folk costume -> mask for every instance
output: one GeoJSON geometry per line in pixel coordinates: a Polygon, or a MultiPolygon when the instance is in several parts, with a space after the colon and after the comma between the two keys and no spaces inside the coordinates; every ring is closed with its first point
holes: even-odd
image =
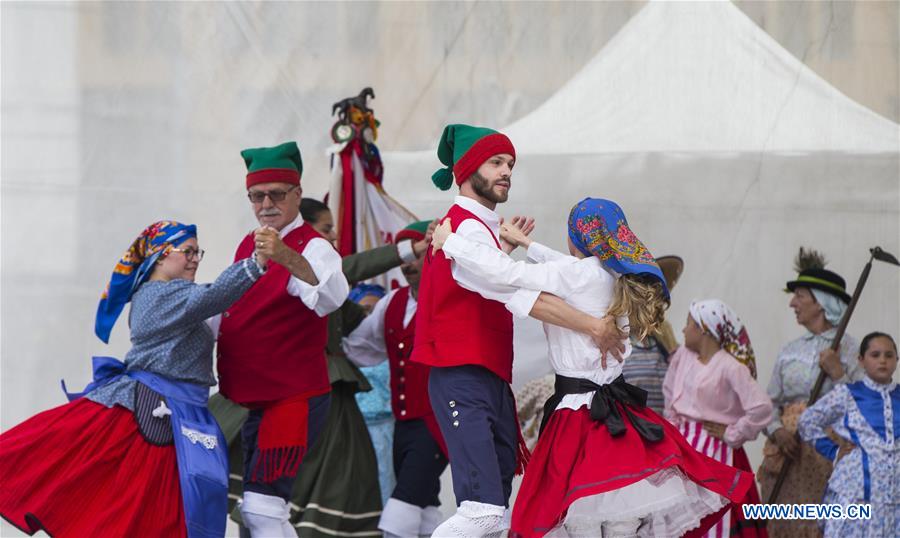
{"type": "MultiPolygon", "coordinates": [[[[703,454],[719,462],[752,474],[743,444],[756,438],[773,416],[771,401],[755,379],[755,358],[748,334],[741,320],[728,305],[718,300],[692,302],[689,315],[704,332],[714,337],[721,347],[706,364],[701,363],[697,353],[682,346],[676,350],[664,381],[665,415],[680,431],[689,444],[703,454]],[[723,439],[711,436],[703,427],[704,420],[726,425],[723,439]]],[[[752,484],[743,498],[710,529],[706,536],[713,538],[725,536],[767,536],[763,522],[744,519],[740,504],[760,502],[756,484],[752,484]]]]}
{"type": "MultiPolygon", "coordinates": [[[[446,448],[432,410],[428,394],[428,379],[430,367],[409,361],[414,341],[417,302],[412,289],[408,286],[391,291],[375,305],[372,312],[343,342],[344,351],[351,360],[361,366],[372,367],[378,364],[387,364],[390,369],[390,404],[395,422],[393,440],[393,467],[397,482],[384,508],[378,527],[389,537],[430,536],[442,519],[439,506],[440,477],[447,465],[446,448]]],[[[424,239],[430,221],[420,221],[407,227],[396,235],[396,241],[424,239]]]]}
{"type": "MultiPolygon", "coordinates": [[[[674,427],[646,406],[647,393],[623,380],[621,363],[611,358],[602,369],[600,351],[588,336],[545,323],[551,364],[556,372],[554,395],[545,404],[542,431],[526,472],[512,514],[511,536],[533,537],[566,534],[570,536],[679,536],[699,525],[703,517],[719,512],[730,500],[740,498],[752,483],[752,476],[711,460],[692,449],[674,427]]],[[[480,274],[490,283],[546,292],[559,296],[574,307],[598,318],[607,313],[619,275],[634,274],[663,283],[662,275],[652,256],[629,229],[622,210],[610,200],[586,199],[575,205],[569,219],[569,238],[585,257],[579,260],[532,241],[526,254],[532,263],[518,262],[451,233],[442,250],[459,265],[480,274]]],[[[506,307],[518,316],[527,316],[531,306],[513,299],[506,307]]],[[[627,328],[627,318],[618,319],[619,328],[627,328]]],[[[627,356],[632,345],[625,339],[627,356]]]]}
{"type": "Polygon", "coordinates": [[[124,306],[130,301],[131,348],[122,362],[110,357],[93,357],[94,381],[80,394],[68,394],[71,402],[38,415],[0,435],[0,515],[29,535],[42,530],[53,536],[155,536],[222,537],[225,532],[227,497],[227,457],[222,433],[206,407],[208,388],[216,383],[212,370],[213,332],[204,321],[229,307],[265,273],[252,259],[241,257],[211,284],[200,285],[186,280],[148,280],[156,263],[188,238],[196,237],[196,227],[163,220],[146,228],[118,263],[97,310],[95,332],[105,343],[124,306]]]}
{"type": "MultiPolygon", "coordinates": [[[[242,429],[244,476],[242,512],[244,522],[253,534],[294,536],[287,505],[300,463],[321,432],[328,409],[330,387],[325,350],[327,338],[327,315],[341,306],[350,288],[341,270],[341,260],[334,247],[299,216],[278,232],[282,241],[308,261],[318,280],[318,285],[311,285],[294,276],[284,267],[272,261],[268,271],[251,291],[221,316],[217,360],[221,394],[230,401],[251,409],[242,429]]],[[[302,169],[300,153],[295,142],[274,147],[243,150],[242,155],[248,169],[247,186],[273,182],[299,185],[302,169]]],[[[242,258],[254,250],[254,235],[250,232],[239,245],[235,258],[242,258]]]]}
{"type": "MultiPolygon", "coordinates": [[[[821,369],[819,364],[820,352],[830,347],[836,334],[836,327],[819,334],[809,332],[785,344],[779,352],[767,390],[774,407],[774,415],[765,432],[770,436],[783,427],[790,433],[796,433],[800,416],[806,408],[808,399],[821,369]]],[[[775,502],[793,504],[821,503],[832,468],[832,463],[806,444],[801,444],[801,458],[793,462],[775,502]]],[[[843,278],[821,265],[801,266],[802,257],[798,256],[798,278],[787,283],[785,291],[793,291],[801,287],[808,289],[823,308],[827,319],[833,325],[837,325],[850,300],[843,278]]],[[[844,377],[836,382],[827,376],[821,392],[821,398],[837,386],[862,380],[865,374],[857,362],[859,343],[852,335],[844,334],[840,347],[840,361],[845,372],[844,377]]],[[[764,457],[757,474],[762,500],[768,499],[785,459],[777,445],[768,439],[763,450],[764,457]]],[[[771,538],[812,538],[821,536],[821,530],[815,521],[778,519],[768,521],[767,529],[771,538]]]]}
{"type": "MultiPolygon", "coordinates": [[[[490,285],[477,275],[454,264],[441,252],[429,252],[425,257],[419,290],[412,361],[430,367],[428,390],[431,406],[448,450],[458,511],[435,530],[435,535],[475,537],[501,531],[509,525],[504,522],[514,474],[524,468],[528,452],[519,430],[514,399],[510,386],[513,356],[513,318],[504,306],[514,293],[510,288],[490,285]]],[[[507,137],[490,129],[450,124],[445,128],[438,149],[438,158],[448,167],[435,173],[431,180],[442,190],[449,189],[454,179],[459,186],[467,180],[493,155],[504,154],[515,156],[515,149],[507,137]]],[[[453,231],[471,241],[499,250],[500,215],[470,198],[458,195],[446,216],[451,219],[453,231]]],[[[540,292],[530,292],[532,304],[540,292]]]]}
{"type": "Polygon", "coordinates": [[[839,385],[802,414],[799,423],[799,431],[802,438],[827,460],[834,462],[838,452],[838,446],[825,430],[830,426],[837,435],[855,445],[850,453],[834,463],[834,470],[829,479],[824,499],[820,502],[828,504],[870,504],[872,511],[870,519],[829,519],[824,521],[824,534],[826,538],[884,538],[900,536],[900,389],[896,382],[881,385],[867,376],[862,381],[839,385]]]}
{"type": "MultiPolygon", "coordinates": [[[[304,458],[293,486],[288,506],[290,522],[299,537],[332,536],[348,532],[360,537],[381,535],[377,525],[381,514],[382,502],[378,495],[378,474],[375,455],[361,410],[354,400],[355,396],[369,390],[369,383],[360,370],[347,359],[340,347],[341,339],[354,330],[365,317],[364,308],[348,299],[335,311],[328,315],[328,338],[325,350],[328,362],[328,374],[332,389],[329,407],[319,418],[321,433],[304,458]]],[[[209,406],[222,428],[228,442],[231,465],[230,496],[233,501],[240,499],[243,491],[242,477],[243,473],[241,431],[249,411],[217,393],[210,398],[209,406]]],[[[410,246],[402,244],[397,247],[389,245],[350,255],[342,259],[342,270],[349,283],[367,279],[415,258],[410,246]]],[[[242,525],[243,519],[235,502],[229,507],[232,519],[242,525]]]]}

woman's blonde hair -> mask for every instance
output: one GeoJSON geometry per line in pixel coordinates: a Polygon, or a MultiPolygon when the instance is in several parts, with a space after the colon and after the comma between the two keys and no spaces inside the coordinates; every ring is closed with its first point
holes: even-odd
{"type": "Polygon", "coordinates": [[[626,274],[617,279],[614,290],[612,302],[608,310],[608,314],[616,317],[628,316],[631,334],[636,335],[641,342],[648,336],[657,332],[665,320],[665,312],[669,306],[669,302],[665,296],[662,284],[657,279],[633,274],[626,274]]]}

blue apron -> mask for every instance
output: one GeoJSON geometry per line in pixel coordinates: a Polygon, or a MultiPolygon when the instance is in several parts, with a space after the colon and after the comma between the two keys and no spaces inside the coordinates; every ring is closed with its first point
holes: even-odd
{"type": "Polygon", "coordinates": [[[64,381],[63,389],[70,401],[74,400],[125,375],[129,376],[165,397],[167,405],[172,412],[171,418],[182,499],[189,538],[219,538],[225,535],[228,498],[228,464],[226,441],[217,423],[207,408],[208,388],[194,383],[173,381],[156,374],[141,370],[127,371],[123,362],[111,357],[92,357],[94,380],[80,393],[67,393],[64,381]]]}

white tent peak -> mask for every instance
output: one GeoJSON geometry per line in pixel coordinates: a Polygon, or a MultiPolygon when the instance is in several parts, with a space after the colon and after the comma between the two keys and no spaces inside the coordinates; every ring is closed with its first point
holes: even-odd
{"type": "Polygon", "coordinates": [[[729,1],[715,2],[650,2],[627,23],[603,49],[554,95],[532,112],[502,130],[511,137],[521,154],[573,154],[623,152],[699,151],[748,152],[897,152],[900,127],[842,94],[786,50],[729,1]]]}

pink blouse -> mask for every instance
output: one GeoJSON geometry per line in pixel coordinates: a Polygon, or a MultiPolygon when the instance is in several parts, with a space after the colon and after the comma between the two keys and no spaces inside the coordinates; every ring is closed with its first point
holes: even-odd
{"type": "Polygon", "coordinates": [[[745,442],[755,439],[771,420],[773,408],[770,398],[750,374],[749,369],[723,350],[717,351],[706,365],[701,363],[697,354],[681,345],[670,358],[670,365],[664,380],[663,389],[665,400],[664,417],[677,425],[684,420],[717,422],[727,426],[724,437],[725,442],[733,448],[741,447],[745,442]]]}

